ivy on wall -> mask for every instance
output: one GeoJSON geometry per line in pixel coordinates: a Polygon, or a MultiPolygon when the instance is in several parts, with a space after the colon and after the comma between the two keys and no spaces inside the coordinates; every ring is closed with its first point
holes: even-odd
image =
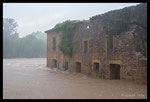
{"type": "Polygon", "coordinates": [[[67,20],[67,21],[54,25],[56,26],[52,29],[62,28],[63,31],[62,32],[61,38],[60,42],[58,46],[61,52],[62,51],[66,56],[67,54],[70,58],[72,55],[72,43],[71,45],[72,40],[72,36],[71,33],[72,35],[72,30],[74,26],[74,23],[79,22],[79,20],[74,20],[70,21],[72,20],[67,20]]]}

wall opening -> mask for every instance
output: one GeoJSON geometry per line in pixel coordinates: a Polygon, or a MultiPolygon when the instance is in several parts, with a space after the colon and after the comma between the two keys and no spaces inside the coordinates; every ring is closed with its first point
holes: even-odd
{"type": "Polygon", "coordinates": [[[143,60],[139,60],[139,66],[142,67],[146,67],[147,65],[147,60],[145,59],[141,59],[143,60]]]}
{"type": "Polygon", "coordinates": [[[120,65],[118,64],[110,64],[110,79],[115,79],[116,80],[120,79],[120,65]]]}
{"type": "Polygon", "coordinates": [[[80,62],[76,62],[76,72],[81,72],[81,63],[80,62]]]}
{"type": "Polygon", "coordinates": [[[113,36],[111,35],[112,36],[108,36],[107,39],[107,53],[110,54],[112,53],[113,49],[113,36]]]}
{"type": "Polygon", "coordinates": [[[52,59],[52,68],[57,68],[57,60],[56,59],[52,59]]]}
{"type": "Polygon", "coordinates": [[[52,47],[55,52],[56,48],[56,38],[54,36],[53,38],[52,45],[53,43],[52,47]]]}
{"type": "Polygon", "coordinates": [[[99,63],[94,62],[93,66],[93,70],[96,72],[99,72],[99,63]]]}
{"type": "Polygon", "coordinates": [[[88,41],[84,41],[84,53],[87,53],[88,51],[88,41]]]}
{"type": "Polygon", "coordinates": [[[67,69],[68,71],[68,62],[65,62],[65,67],[64,65],[66,71],[67,69]]]}

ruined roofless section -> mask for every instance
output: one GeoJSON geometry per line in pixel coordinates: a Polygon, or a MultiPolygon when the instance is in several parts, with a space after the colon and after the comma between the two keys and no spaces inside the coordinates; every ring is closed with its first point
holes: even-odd
{"type": "Polygon", "coordinates": [[[60,43],[63,29],[61,28],[53,29],[46,31],[47,35],[47,67],[53,68],[57,68],[61,70],[68,70],[74,72],[78,72],[97,77],[104,79],[124,79],[129,80],[146,83],[147,81],[147,4],[143,3],[136,6],[126,7],[122,9],[110,11],[106,13],[99,15],[91,17],[89,20],[81,21],[75,24],[74,28],[71,31],[71,38],[72,56],[70,57],[66,56],[58,47],[60,43]]]}
{"type": "MultiPolygon", "coordinates": [[[[126,7],[122,9],[114,10],[107,12],[103,14],[97,15],[92,17],[88,20],[84,20],[79,22],[77,22],[77,24],[80,23],[86,23],[90,21],[91,20],[102,19],[105,23],[104,29],[105,27],[106,29],[108,25],[108,23],[111,28],[110,28],[105,31],[119,30],[123,30],[123,28],[127,28],[128,24],[136,23],[137,24],[146,29],[147,29],[147,4],[146,3],[140,4],[139,5],[135,6],[126,7]]],[[[61,30],[61,28],[56,28],[58,29],[52,29],[45,31],[45,33],[49,33],[53,31],[61,30]]]]}

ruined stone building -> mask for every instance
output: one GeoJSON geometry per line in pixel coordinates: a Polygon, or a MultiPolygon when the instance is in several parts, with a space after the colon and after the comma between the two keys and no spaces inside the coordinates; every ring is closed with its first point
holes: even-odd
{"type": "Polygon", "coordinates": [[[111,11],[103,14],[91,17],[89,20],[86,20],[75,23],[75,25],[72,31],[72,56],[70,57],[67,56],[60,51],[58,47],[61,39],[62,29],[60,28],[56,29],[52,29],[45,31],[47,34],[47,67],[53,68],[57,68],[61,70],[68,70],[72,72],[84,73],[84,74],[105,79],[123,79],[130,80],[134,81],[147,82],[147,4],[143,3],[136,6],[126,7],[122,9],[116,10],[111,11]],[[51,48],[54,41],[56,45],[56,49],[51,48]]]}

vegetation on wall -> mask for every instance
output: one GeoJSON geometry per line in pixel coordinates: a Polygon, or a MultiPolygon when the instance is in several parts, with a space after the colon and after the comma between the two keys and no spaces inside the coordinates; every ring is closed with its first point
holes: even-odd
{"type": "Polygon", "coordinates": [[[53,29],[62,28],[63,32],[62,30],[61,40],[58,46],[59,48],[64,54],[69,56],[70,58],[72,55],[72,47],[71,43],[72,41],[72,37],[71,33],[75,23],[80,21],[78,20],[74,20],[70,21],[72,20],[67,20],[67,21],[57,24],[56,25],[53,29]]]}

